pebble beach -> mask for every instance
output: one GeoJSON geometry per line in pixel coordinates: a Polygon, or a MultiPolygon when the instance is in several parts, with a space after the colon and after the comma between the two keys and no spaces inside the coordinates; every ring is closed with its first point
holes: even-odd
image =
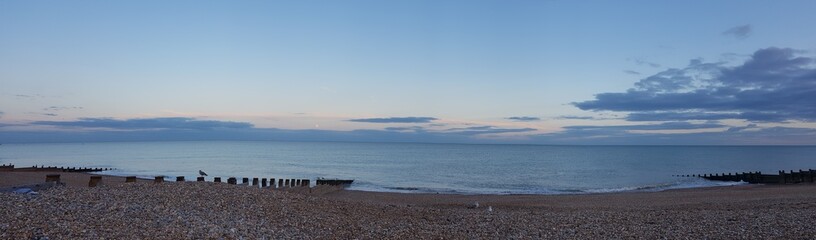
{"type": "Polygon", "coordinates": [[[5,239],[527,239],[649,238],[686,239],[715,238],[762,239],[767,238],[816,239],[816,185],[768,186],[742,186],[677,190],[660,192],[572,195],[461,195],[382,193],[352,191],[321,187],[310,189],[274,190],[212,182],[115,183],[109,181],[98,187],[67,185],[40,190],[36,194],[0,193],[0,238],[5,239]]]}

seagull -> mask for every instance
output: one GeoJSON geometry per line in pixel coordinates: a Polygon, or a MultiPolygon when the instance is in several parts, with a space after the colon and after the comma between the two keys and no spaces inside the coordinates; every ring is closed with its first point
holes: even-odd
{"type": "Polygon", "coordinates": [[[199,170],[199,174],[202,176],[208,176],[207,173],[206,173],[201,170],[199,170]]]}

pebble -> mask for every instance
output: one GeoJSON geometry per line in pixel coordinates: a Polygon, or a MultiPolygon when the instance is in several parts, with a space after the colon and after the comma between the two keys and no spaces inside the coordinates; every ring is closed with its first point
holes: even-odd
{"type": "Polygon", "coordinates": [[[0,239],[285,239],[309,239],[320,238],[343,239],[470,239],[477,238],[500,239],[591,239],[650,238],[686,239],[712,238],[716,239],[757,238],[816,239],[816,207],[813,197],[732,202],[721,204],[686,204],[661,207],[607,209],[603,208],[567,209],[537,207],[521,208],[503,208],[497,212],[491,205],[486,209],[469,209],[476,205],[453,207],[411,206],[396,204],[382,204],[331,199],[299,193],[202,182],[156,184],[138,183],[90,188],[82,187],[59,187],[43,190],[35,198],[22,194],[0,193],[0,239]]]}

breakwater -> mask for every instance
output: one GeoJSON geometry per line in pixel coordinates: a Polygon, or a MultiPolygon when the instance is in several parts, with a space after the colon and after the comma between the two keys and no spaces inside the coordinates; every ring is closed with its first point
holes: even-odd
{"type": "Polygon", "coordinates": [[[721,181],[746,182],[754,184],[786,184],[809,183],[814,183],[816,176],[816,170],[811,169],[805,170],[797,170],[799,171],[791,170],[787,172],[783,170],[778,171],[776,174],[764,174],[761,172],[748,172],[726,173],[703,174],[685,175],[674,175],[681,177],[697,177],[715,181],[721,181]]]}

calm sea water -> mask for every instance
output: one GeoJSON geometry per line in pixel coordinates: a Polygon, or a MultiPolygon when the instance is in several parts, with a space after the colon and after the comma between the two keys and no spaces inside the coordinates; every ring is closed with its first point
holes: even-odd
{"type": "Polygon", "coordinates": [[[105,174],[151,177],[158,175],[196,177],[199,168],[213,176],[231,177],[324,178],[355,179],[351,189],[377,191],[516,194],[546,194],[633,191],[653,191],[665,189],[710,186],[726,184],[691,178],[672,177],[676,174],[757,171],[774,174],[779,170],[816,168],[816,147],[743,146],[582,146],[493,145],[391,143],[241,142],[151,142],[52,144],[0,144],[0,163],[12,163],[18,166],[42,165],[117,168],[105,174]]]}

